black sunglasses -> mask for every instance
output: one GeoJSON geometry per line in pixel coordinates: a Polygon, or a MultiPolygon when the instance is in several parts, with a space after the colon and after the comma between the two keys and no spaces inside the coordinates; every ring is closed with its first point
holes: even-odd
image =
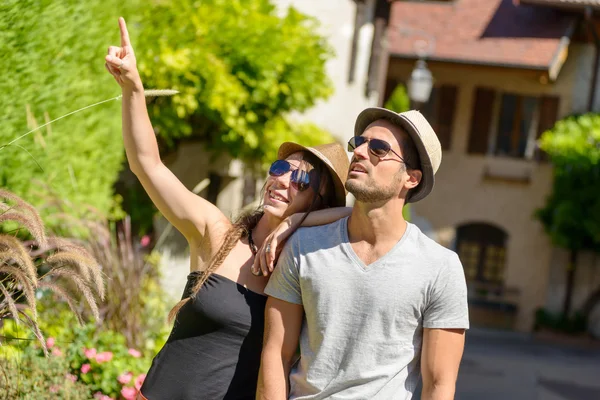
{"type": "Polygon", "coordinates": [[[293,167],[288,161],[284,160],[277,160],[273,162],[269,170],[269,176],[279,177],[291,171],[292,171],[290,178],[290,184],[292,187],[300,192],[304,191],[310,187],[310,176],[309,172],[297,168],[292,170],[293,167]]]}
{"type": "Polygon", "coordinates": [[[363,144],[368,143],[368,148],[371,154],[381,159],[391,152],[395,155],[410,168],[410,167],[398,153],[391,149],[391,145],[387,142],[383,140],[377,139],[369,139],[362,136],[353,136],[348,142],[348,151],[352,152],[358,147],[362,146],[363,144]]]}

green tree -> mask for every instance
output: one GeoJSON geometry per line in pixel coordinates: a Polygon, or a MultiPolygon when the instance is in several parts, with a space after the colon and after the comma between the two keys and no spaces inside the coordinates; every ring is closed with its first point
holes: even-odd
{"type": "MultiPolygon", "coordinates": [[[[87,204],[107,214],[113,204],[113,186],[123,162],[122,141],[120,137],[120,105],[118,101],[109,102],[58,121],[27,136],[7,147],[3,146],[33,128],[77,109],[119,95],[119,90],[104,69],[103,58],[113,34],[115,22],[120,14],[130,14],[140,2],[111,0],[93,1],[62,0],[58,1],[7,0],[0,2],[0,51],[3,55],[3,76],[0,82],[0,101],[3,117],[0,127],[0,187],[8,188],[40,208],[44,218],[53,212],[48,207],[46,195],[51,192],[61,198],[68,199],[73,206],[70,212],[75,213],[76,206],[87,204]]],[[[56,227],[57,223],[47,220],[49,226],[56,227]]]]}
{"type": "Polygon", "coordinates": [[[325,63],[333,53],[323,37],[319,35],[317,21],[291,8],[281,17],[271,0],[209,0],[201,1],[185,0],[177,2],[156,2],[153,7],[147,7],[137,26],[140,32],[139,39],[133,43],[143,81],[147,87],[173,88],[181,92],[168,102],[158,102],[150,106],[151,118],[158,134],[169,144],[182,137],[191,137],[203,140],[214,152],[225,152],[251,165],[264,164],[275,157],[277,148],[283,140],[297,140],[309,145],[332,141],[332,136],[313,125],[292,123],[287,117],[290,112],[303,112],[332,93],[332,86],[326,74],[325,63]]]}
{"type": "MultiPolygon", "coordinates": [[[[150,113],[158,135],[170,146],[187,137],[203,140],[214,152],[225,152],[254,166],[264,166],[275,157],[277,146],[286,139],[315,144],[334,140],[328,133],[311,124],[293,123],[287,117],[290,112],[303,112],[333,92],[324,67],[332,52],[324,38],[317,34],[317,22],[291,8],[281,17],[269,0],[219,0],[164,2],[97,0],[84,2],[73,0],[48,1],[8,0],[0,3],[0,49],[5,67],[0,86],[0,97],[4,118],[0,127],[0,186],[12,190],[37,206],[47,206],[48,192],[70,202],[73,215],[78,205],[90,205],[105,215],[114,205],[113,186],[123,162],[119,101],[109,102],[60,120],[21,139],[10,146],[4,146],[34,127],[87,105],[119,96],[119,89],[104,68],[103,59],[108,45],[118,44],[117,17],[123,15],[130,23],[130,31],[146,88],[177,88],[181,94],[172,98],[161,98],[149,102],[150,113]]],[[[55,210],[42,208],[41,213],[50,227],[60,226],[58,221],[47,221],[55,210]]]]}
{"type": "Polygon", "coordinates": [[[554,244],[570,250],[570,260],[566,273],[566,291],[563,307],[563,317],[567,319],[571,311],[571,302],[578,255],[582,251],[591,251],[600,252],[600,114],[586,114],[579,116],[573,116],[560,121],[550,130],[544,133],[540,141],[540,147],[549,154],[554,167],[553,189],[543,208],[537,210],[536,215],[554,244]]]}
{"type": "Polygon", "coordinates": [[[398,113],[404,112],[410,110],[410,99],[407,92],[405,85],[401,84],[398,84],[390,96],[387,100],[385,104],[385,108],[389,109],[398,113]]]}

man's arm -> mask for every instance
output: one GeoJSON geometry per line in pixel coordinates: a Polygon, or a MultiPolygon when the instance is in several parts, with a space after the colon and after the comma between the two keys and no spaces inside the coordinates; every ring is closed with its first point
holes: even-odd
{"type": "Polygon", "coordinates": [[[423,383],[422,400],[450,400],[454,399],[456,382],[460,363],[464,349],[465,329],[424,329],[421,359],[421,370],[423,383]]]}
{"type": "Polygon", "coordinates": [[[288,396],[288,378],[291,366],[298,344],[303,315],[303,306],[287,302],[273,297],[269,297],[266,304],[265,315],[265,325],[264,340],[256,400],[286,400],[288,396]]]}

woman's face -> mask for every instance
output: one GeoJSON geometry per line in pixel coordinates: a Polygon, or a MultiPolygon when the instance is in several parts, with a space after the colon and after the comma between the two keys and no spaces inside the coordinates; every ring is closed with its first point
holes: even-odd
{"type": "Polygon", "coordinates": [[[297,189],[297,185],[291,184],[290,178],[293,170],[299,169],[308,173],[312,169],[311,165],[302,160],[302,153],[298,152],[290,155],[285,159],[291,164],[291,170],[279,176],[269,176],[265,185],[264,204],[264,211],[269,214],[277,218],[283,219],[292,214],[306,211],[312,202],[315,194],[311,186],[302,192],[297,189]]]}

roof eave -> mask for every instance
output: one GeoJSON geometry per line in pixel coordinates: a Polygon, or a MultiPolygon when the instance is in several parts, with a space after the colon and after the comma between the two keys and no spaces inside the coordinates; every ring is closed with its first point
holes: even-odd
{"type": "MultiPolygon", "coordinates": [[[[466,65],[473,65],[494,67],[529,70],[546,72],[550,81],[555,81],[568,57],[568,49],[577,25],[577,21],[573,21],[565,33],[561,38],[557,48],[549,64],[547,65],[536,65],[520,63],[512,63],[470,59],[465,59],[445,57],[428,56],[426,59],[431,61],[461,64],[466,65]]],[[[410,53],[404,53],[392,52],[389,56],[402,59],[415,60],[419,58],[418,54],[410,53]]]]}
{"type": "Polygon", "coordinates": [[[572,37],[576,30],[578,23],[577,19],[573,19],[567,30],[560,40],[557,48],[548,68],[548,76],[551,81],[555,81],[568,57],[568,50],[572,37]]]}
{"type": "MultiPolygon", "coordinates": [[[[465,59],[445,57],[428,56],[425,61],[430,61],[461,64],[466,65],[472,65],[496,67],[530,70],[541,71],[548,71],[549,67],[542,65],[536,65],[517,63],[511,63],[469,59],[465,59]]],[[[415,60],[419,59],[419,56],[413,53],[401,53],[395,52],[389,54],[392,57],[409,60],[415,60]]]]}
{"type": "Polygon", "coordinates": [[[570,11],[582,11],[588,8],[594,11],[600,11],[600,4],[588,4],[565,2],[561,1],[535,0],[514,0],[516,4],[536,6],[552,8],[560,9],[570,11]]]}

